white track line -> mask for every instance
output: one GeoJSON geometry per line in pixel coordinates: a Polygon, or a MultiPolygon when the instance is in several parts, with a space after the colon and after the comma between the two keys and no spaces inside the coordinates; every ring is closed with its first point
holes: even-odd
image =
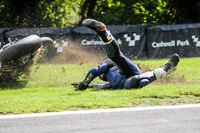
{"type": "Polygon", "coordinates": [[[0,115],[0,119],[4,119],[19,118],[35,117],[52,116],[64,115],[79,114],[86,114],[99,113],[116,112],[134,111],[139,111],[154,110],[169,109],[173,109],[190,108],[200,108],[200,103],[198,104],[190,104],[180,105],[164,106],[156,106],[144,107],[140,107],[124,108],[118,108],[106,109],[102,109],[86,110],[71,111],[55,112],[39,113],[24,114],[10,115],[0,115]]]}

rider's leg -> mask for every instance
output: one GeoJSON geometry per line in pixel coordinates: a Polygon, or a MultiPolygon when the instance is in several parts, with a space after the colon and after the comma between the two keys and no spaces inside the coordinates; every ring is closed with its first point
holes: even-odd
{"type": "Polygon", "coordinates": [[[92,19],[85,19],[82,23],[82,25],[90,28],[96,31],[102,40],[103,41],[104,41],[106,45],[105,46],[107,52],[107,56],[116,63],[116,64],[119,68],[122,73],[128,77],[140,74],[141,73],[139,68],[132,62],[121,53],[119,46],[117,42],[110,32],[110,31],[107,30],[106,26],[102,23],[92,19]]]}
{"type": "Polygon", "coordinates": [[[141,88],[152,82],[155,82],[153,81],[158,80],[164,77],[172,71],[177,65],[179,61],[180,60],[178,55],[176,54],[174,54],[166,64],[162,67],[154,70],[154,71],[142,73],[142,74],[134,76],[131,77],[126,79],[124,83],[123,88],[131,89],[132,88],[141,88]]]}

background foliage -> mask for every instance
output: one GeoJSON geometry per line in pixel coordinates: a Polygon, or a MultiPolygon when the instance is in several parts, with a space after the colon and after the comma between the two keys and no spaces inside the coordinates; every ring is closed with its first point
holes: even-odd
{"type": "Polygon", "coordinates": [[[136,0],[30,0],[32,1],[22,0],[18,1],[14,0],[1,0],[0,5],[0,27],[13,27],[17,28],[26,27],[65,27],[70,25],[73,26],[79,25],[83,19],[88,18],[92,18],[103,21],[107,24],[112,25],[125,25],[129,24],[131,25],[135,24],[148,23],[157,25],[164,24],[171,24],[194,23],[199,23],[200,19],[200,0],[136,0]]]}

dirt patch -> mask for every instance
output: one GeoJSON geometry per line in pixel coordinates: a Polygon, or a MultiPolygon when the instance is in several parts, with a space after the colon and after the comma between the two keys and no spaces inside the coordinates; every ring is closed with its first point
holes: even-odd
{"type": "MultiPolygon", "coordinates": [[[[157,82],[153,82],[156,84],[168,84],[166,83],[175,84],[189,84],[191,83],[186,80],[184,75],[180,76],[181,75],[177,75],[173,73],[176,69],[174,69],[170,74],[165,77],[161,79],[156,81],[157,82]]],[[[142,64],[137,64],[137,65],[140,69],[142,72],[152,71],[154,69],[151,69],[151,66],[149,66],[142,64]]],[[[162,66],[157,66],[160,67],[162,66]]]]}
{"type": "Polygon", "coordinates": [[[136,64],[140,69],[142,73],[149,71],[153,71],[152,70],[150,67],[152,66],[148,66],[143,64],[137,63],[139,64],[136,64]]]}
{"type": "MultiPolygon", "coordinates": [[[[168,83],[173,84],[192,84],[191,82],[187,81],[184,75],[177,75],[173,72],[177,70],[175,68],[172,72],[163,78],[153,83],[158,84],[170,84],[168,83]]],[[[142,72],[151,71],[153,70],[149,67],[151,66],[147,66],[143,64],[137,64],[142,71],[142,72]]]]}
{"type": "Polygon", "coordinates": [[[189,82],[185,79],[184,75],[180,76],[175,75],[172,71],[170,74],[160,80],[159,80],[155,83],[164,84],[169,84],[167,83],[174,84],[190,84],[190,82],[189,82]]]}
{"type": "Polygon", "coordinates": [[[56,55],[53,59],[52,58],[50,62],[53,63],[77,63],[81,64],[86,63],[98,64],[107,58],[105,57],[107,56],[104,56],[100,54],[92,52],[89,52],[80,47],[81,46],[75,43],[69,43],[71,44],[66,47],[64,47],[63,52],[58,54],[59,55],[56,55]]]}

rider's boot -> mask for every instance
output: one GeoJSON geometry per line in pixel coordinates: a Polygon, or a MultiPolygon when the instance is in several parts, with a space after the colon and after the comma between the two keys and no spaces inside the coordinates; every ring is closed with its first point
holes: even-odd
{"type": "Polygon", "coordinates": [[[156,79],[160,79],[168,74],[174,69],[175,69],[179,62],[180,58],[178,54],[173,54],[168,62],[169,63],[167,63],[162,67],[154,70],[154,74],[156,75],[156,79]]]}
{"type": "Polygon", "coordinates": [[[168,64],[167,62],[163,67],[163,69],[167,74],[170,73],[174,68],[175,70],[176,65],[177,66],[180,59],[179,55],[177,54],[173,54],[175,55],[172,55],[169,61],[168,60],[168,64]]]}
{"type": "Polygon", "coordinates": [[[98,33],[103,42],[105,42],[107,44],[111,43],[113,40],[114,39],[111,33],[109,32],[111,31],[108,31],[105,25],[104,23],[103,25],[103,23],[93,19],[85,19],[84,21],[83,19],[82,25],[92,29],[98,33]]]}

